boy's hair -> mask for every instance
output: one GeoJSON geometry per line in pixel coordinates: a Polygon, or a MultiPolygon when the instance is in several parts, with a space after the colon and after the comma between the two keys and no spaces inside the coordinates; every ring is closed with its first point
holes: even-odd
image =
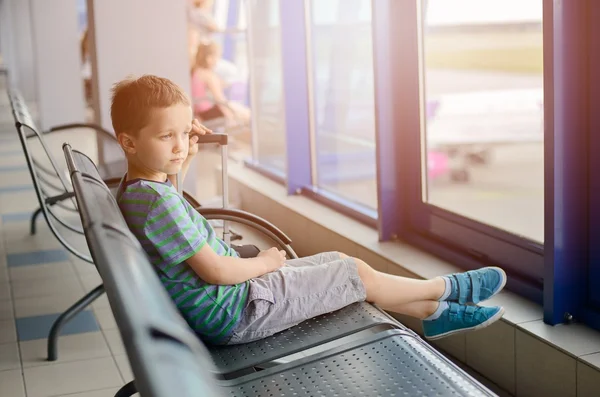
{"type": "Polygon", "coordinates": [[[197,48],[195,60],[195,67],[203,68],[204,69],[208,68],[208,58],[211,56],[219,56],[220,50],[221,50],[219,46],[216,42],[210,40],[208,41],[201,41],[197,48]]]}
{"type": "Polygon", "coordinates": [[[190,101],[187,96],[181,88],[170,80],[152,75],[144,75],[138,78],[129,77],[115,84],[112,89],[111,118],[114,131],[118,135],[123,132],[136,133],[147,125],[150,119],[151,112],[156,108],[165,108],[179,104],[190,106],[190,101]]]}

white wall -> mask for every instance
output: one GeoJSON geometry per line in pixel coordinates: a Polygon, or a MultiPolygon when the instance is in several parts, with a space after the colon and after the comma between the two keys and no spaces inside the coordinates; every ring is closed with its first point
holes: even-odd
{"type": "MultiPolygon", "coordinates": [[[[93,20],[90,26],[94,31],[95,58],[93,62],[97,77],[99,117],[99,121],[102,126],[112,131],[110,111],[111,88],[117,82],[131,75],[138,76],[145,74],[153,74],[170,79],[181,86],[190,95],[190,85],[189,64],[187,48],[187,33],[186,0],[96,0],[88,1],[88,11],[92,7],[91,13],[93,20]]],[[[108,162],[123,156],[120,150],[111,145],[103,145],[103,159],[108,162]]],[[[194,190],[194,167],[191,167],[185,186],[189,190],[194,190]]]]}
{"type": "Polygon", "coordinates": [[[30,5],[29,1],[17,0],[6,0],[11,3],[12,18],[12,28],[14,44],[12,52],[16,66],[11,69],[15,74],[15,82],[19,89],[25,100],[32,102],[36,100],[35,58],[33,47],[31,19],[30,5]]]}
{"type": "Polygon", "coordinates": [[[85,108],[81,67],[77,9],[76,0],[30,0],[32,19],[33,45],[35,53],[35,72],[38,88],[38,110],[40,118],[40,127],[45,129],[62,123],[81,122],[85,120],[85,108]]]}
{"type": "Polygon", "coordinates": [[[112,131],[110,116],[110,90],[113,84],[131,75],[154,74],[171,79],[189,92],[190,82],[188,67],[185,0],[131,0],[127,1],[117,0],[95,0],[93,4],[96,58],[98,77],[100,116],[101,124],[112,131]]]}
{"type": "Polygon", "coordinates": [[[9,78],[9,83],[12,84],[16,83],[18,75],[18,70],[13,48],[14,48],[14,35],[12,26],[14,19],[12,9],[11,0],[1,0],[0,5],[0,36],[3,60],[4,66],[10,71],[9,78]]]}

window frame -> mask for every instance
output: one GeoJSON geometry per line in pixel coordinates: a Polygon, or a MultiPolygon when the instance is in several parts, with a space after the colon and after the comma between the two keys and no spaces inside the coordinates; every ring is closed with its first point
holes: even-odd
{"type": "MultiPolygon", "coordinates": [[[[424,96],[422,90],[423,60],[422,56],[421,9],[415,0],[373,0],[373,14],[377,19],[375,31],[377,46],[375,60],[377,73],[378,147],[380,182],[388,180],[388,187],[380,186],[380,216],[393,215],[383,226],[380,235],[384,240],[398,238],[419,246],[467,269],[478,268],[485,265],[495,265],[503,267],[509,274],[508,288],[538,303],[542,303],[542,295],[544,264],[544,250],[543,245],[423,202],[423,140],[421,131],[424,120],[424,96]],[[387,37],[403,37],[403,40],[390,41],[387,37]],[[389,169],[401,170],[395,177],[389,169]],[[397,206],[396,211],[389,210],[391,206],[397,206]]],[[[545,79],[545,90],[552,90],[545,79]]],[[[544,39],[544,48],[551,43],[544,39]]],[[[545,62],[544,69],[552,67],[545,62]]],[[[545,113],[549,113],[548,107],[545,103],[545,113]]]]}
{"type": "MultiPolygon", "coordinates": [[[[566,322],[569,314],[600,330],[600,246],[593,243],[600,240],[600,206],[593,203],[600,203],[600,158],[592,155],[594,148],[600,149],[600,137],[592,133],[600,128],[600,112],[592,112],[594,104],[600,104],[600,75],[590,73],[600,67],[600,39],[600,27],[591,22],[600,19],[600,2],[560,2],[556,0],[543,0],[544,74],[544,244],[539,243],[448,211],[422,201],[423,171],[423,146],[421,128],[424,118],[424,111],[421,78],[422,74],[420,11],[416,0],[372,0],[373,57],[375,81],[377,188],[378,205],[377,216],[367,215],[365,223],[377,227],[380,241],[404,240],[467,269],[500,264],[509,274],[507,288],[544,306],[544,322],[551,324],[566,322]],[[524,271],[525,265],[536,269],[524,271]]],[[[286,7],[280,7],[282,28],[288,22],[286,30],[282,30],[282,58],[286,107],[287,164],[291,173],[287,178],[255,162],[247,162],[249,166],[287,185],[288,193],[306,195],[359,219],[360,210],[312,185],[312,169],[314,158],[311,135],[308,40],[305,0],[286,0],[286,7]],[[287,122],[292,113],[299,124],[287,122]]]]}

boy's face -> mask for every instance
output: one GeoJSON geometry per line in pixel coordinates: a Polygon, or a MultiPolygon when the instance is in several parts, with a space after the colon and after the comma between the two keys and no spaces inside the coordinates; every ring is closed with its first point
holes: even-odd
{"type": "Polygon", "coordinates": [[[179,104],[166,108],[156,108],[152,110],[150,120],[147,126],[140,130],[137,135],[131,137],[132,147],[126,149],[127,153],[135,159],[136,167],[150,178],[154,177],[163,180],[167,177],[163,174],[172,175],[178,173],[187,157],[189,148],[189,134],[192,128],[192,121],[193,117],[191,107],[183,104],[179,104]]]}

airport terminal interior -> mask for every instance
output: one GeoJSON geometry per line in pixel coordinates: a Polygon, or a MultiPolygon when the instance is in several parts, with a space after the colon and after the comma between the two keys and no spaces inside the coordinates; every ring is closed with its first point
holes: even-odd
{"type": "Polygon", "coordinates": [[[587,0],[171,0],[0,0],[0,397],[375,396],[600,396],[600,248],[600,129],[600,24],[600,1],[587,0]],[[426,338],[421,320],[362,301],[250,343],[214,347],[191,329],[157,278],[157,272],[121,216],[113,196],[128,167],[111,122],[111,89],[119,80],[145,75],[164,76],[182,88],[190,102],[194,118],[213,132],[202,142],[179,190],[228,244],[279,247],[291,258],[335,251],[360,259],[381,273],[424,280],[490,266],[502,267],[508,277],[504,289],[478,306],[504,308],[503,317],[487,327],[432,340],[426,338]]]}

